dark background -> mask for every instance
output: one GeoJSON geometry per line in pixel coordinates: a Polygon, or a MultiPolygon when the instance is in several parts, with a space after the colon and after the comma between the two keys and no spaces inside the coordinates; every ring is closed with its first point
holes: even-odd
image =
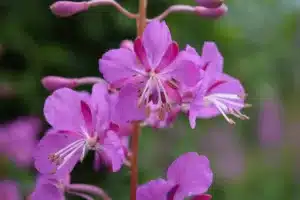
{"type": "MultiPolygon", "coordinates": [[[[250,121],[238,121],[236,126],[228,125],[221,116],[210,120],[198,120],[196,129],[191,131],[186,116],[181,116],[172,129],[160,130],[144,129],[141,138],[139,163],[140,169],[140,183],[164,176],[165,169],[179,155],[188,151],[196,151],[209,157],[215,176],[213,186],[209,192],[214,196],[214,200],[300,200],[300,158],[299,154],[300,138],[299,96],[300,92],[299,69],[300,53],[300,0],[228,0],[229,14],[218,20],[203,19],[191,14],[173,14],[166,19],[174,40],[178,41],[182,49],[187,44],[194,46],[200,52],[204,41],[212,40],[216,42],[225,59],[224,71],[240,79],[249,94],[248,101],[254,106],[244,111],[251,117],[250,121]],[[270,114],[262,116],[262,112],[270,114]]],[[[1,0],[0,5],[0,51],[0,84],[9,88],[10,96],[2,97],[0,105],[0,117],[2,124],[19,116],[32,115],[43,117],[42,111],[44,100],[49,94],[40,83],[40,79],[47,75],[59,75],[68,77],[101,76],[98,70],[98,60],[104,52],[111,48],[117,48],[123,39],[134,39],[136,34],[135,21],[127,19],[111,7],[99,7],[69,18],[57,18],[50,12],[49,7],[54,1],[50,0],[1,0]]],[[[125,166],[120,173],[109,174],[104,170],[98,173],[92,170],[92,154],[83,164],[78,165],[72,175],[73,182],[81,182],[95,184],[105,189],[116,200],[129,199],[129,172],[125,166]]],[[[0,178],[18,180],[25,195],[34,187],[35,170],[18,169],[10,162],[0,165],[0,178]]],[[[175,3],[196,5],[193,0],[149,0],[148,13],[150,17],[157,15],[169,6],[175,3]]],[[[120,0],[119,2],[131,11],[137,11],[137,0],[120,0]]]]}

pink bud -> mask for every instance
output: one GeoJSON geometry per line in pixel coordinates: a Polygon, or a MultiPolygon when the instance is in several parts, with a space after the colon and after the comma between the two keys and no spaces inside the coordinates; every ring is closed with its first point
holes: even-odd
{"type": "Polygon", "coordinates": [[[193,200],[211,200],[212,198],[212,196],[208,194],[204,194],[202,195],[196,196],[191,199],[193,200]]]}
{"type": "Polygon", "coordinates": [[[213,18],[217,18],[222,16],[226,14],[228,10],[228,7],[224,4],[223,4],[217,8],[208,8],[200,6],[196,6],[195,9],[196,14],[197,14],[204,17],[213,18]]]}
{"type": "Polygon", "coordinates": [[[54,76],[46,76],[48,77],[44,77],[41,81],[44,87],[50,91],[56,90],[60,88],[66,87],[71,88],[73,88],[77,86],[75,79],[71,79],[62,77],[54,76]]]}
{"type": "Polygon", "coordinates": [[[56,15],[60,17],[68,17],[78,13],[81,12],[88,10],[89,7],[88,2],[85,1],[81,2],[63,1],[58,1],[50,6],[51,11],[56,15]]]}
{"type": "Polygon", "coordinates": [[[133,42],[130,40],[123,40],[120,45],[121,48],[126,48],[130,50],[133,50],[133,42]]]}
{"type": "Polygon", "coordinates": [[[217,8],[221,6],[224,2],[224,0],[196,0],[196,2],[200,5],[198,6],[202,6],[208,8],[217,8]]]}

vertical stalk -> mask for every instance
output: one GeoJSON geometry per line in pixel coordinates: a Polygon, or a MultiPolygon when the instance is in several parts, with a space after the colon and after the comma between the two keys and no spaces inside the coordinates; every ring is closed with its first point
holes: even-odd
{"type": "Polygon", "coordinates": [[[139,11],[138,15],[137,30],[137,35],[140,36],[141,36],[145,28],[147,19],[147,0],[139,0],[139,11]]]}
{"type": "MultiPolygon", "coordinates": [[[[139,122],[134,122],[133,125],[133,131],[131,141],[131,149],[132,153],[131,158],[131,169],[130,188],[130,200],[136,200],[136,192],[138,184],[138,155],[139,143],[140,127],[139,122]]],[[[146,16],[147,4],[147,0],[139,0],[139,11],[137,21],[137,36],[142,36],[144,30],[146,25],[146,21],[147,17],[146,16]]]]}
{"type": "Polygon", "coordinates": [[[130,200],[136,200],[136,193],[138,182],[138,155],[139,141],[140,127],[138,122],[134,122],[133,127],[133,133],[131,143],[131,149],[132,153],[131,160],[131,176],[130,185],[130,200]]]}

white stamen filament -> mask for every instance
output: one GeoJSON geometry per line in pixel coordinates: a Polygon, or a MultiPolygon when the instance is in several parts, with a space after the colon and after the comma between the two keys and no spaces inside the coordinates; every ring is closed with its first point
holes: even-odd
{"type": "Polygon", "coordinates": [[[155,89],[157,93],[158,97],[158,104],[162,107],[164,107],[164,104],[168,104],[169,100],[167,93],[163,85],[162,81],[155,72],[149,72],[149,78],[146,83],[138,101],[138,105],[140,105],[143,103],[147,104],[149,102],[150,96],[152,93],[153,89],[155,89]],[[162,94],[163,95],[166,102],[163,102],[162,94]]]}
{"type": "Polygon", "coordinates": [[[77,140],[74,142],[61,149],[53,155],[62,156],[69,152],[73,149],[74,149],[74,147],[83,142],[84,142],[84,139],[79,139],[81,140],[77,140]]]}
{"type": "Polygon", "coordinates": [[[74,147],[74,150],[65,157],[63,158],[63,162],[58,166],[57,170],[61,168],[63,165],[64,167],[64,165],[78,150],[83,147],[81,146],[84,145],[84,142],[82,145],[78,145],[75,149],[74,147]]]}
{"type": "Polygon", "coordinates": [[[235,124],[235,123],[232,119],[228,117],[226,113],[232,114],[234,116],[243,120],[244,119],[249,119],[249,117],[241,113],[239,110],[240,109],[245,107],[245,104],[243,103],[238,102],[235,100],[244,100],[239,96],[241,95],[222,93],[214,93],[216,94],[209,95],[205,97],[204,96],[204,100],[211,103],[215,105],[215,106],[227,121],[231,124],[235,124]],[[232,106],[237,107],[237,109],[232,108],[232,106]]]}

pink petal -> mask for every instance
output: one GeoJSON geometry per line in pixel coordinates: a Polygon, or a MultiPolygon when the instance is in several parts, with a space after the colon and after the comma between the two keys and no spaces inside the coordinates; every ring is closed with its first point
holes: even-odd
{"type": "Polygon", "coordinates": [[[202,58],[204,63],[214,62],[216,63],[215,68],[216,66],[216,71],[218,71],[218,73],[222,73],[223,69],[223,57],[219,51],[215,43],[213,42],[205,42],[202,50],[202,54],[201,58],[202,58]]]}
{"type": "Polygon", "coordinates": [[[105,129],[109,122],[110,114],[112,108],[110,106],[110,102],[108,90],[108,85],[104,83],[98,83],[94,85],[92,89],[91,100],[91,104],[95,114],[94,113],[95,122],[94,120],[96,130],[100,131],[101,130],[105,129]]]}
{"type": "Polygon", "coordinates": [[[31,195],[30,200],[42,200],[40,199],[47,200],[63,200],[65,199],[63,191],[58,188],[58,187],[53,184],[49,183],[40,183],[38,182],[36,187],[34,191],[31,195]]]}
{"type": "Polygon", "coordinates": [[[41,139],[36,149],[35,155],[34,156],[35,162],[34,164],[37,170],[42,174],[54,174],[54,173],[58,176],[63,176],[63,177],[71,172],[74,167],[79,160],[81,155],[82,149],[79,150],[66,162],[67,163],[58,170],[56,170],[57,166],[49,160],[49,155],[55,153],[61,149],[81,138],[80,136],[74,133],[69,133],[57,132],[53,131],[49,132],[41,139]]]}
{"type": "Polygon", "coordinates": [[[86,102],[82,101],[80,102],[81,106],[81,113],[82,113],[85,124],[85,127],[87,127],[87,129],[91,134],[93,131],[93,121],[92,114],[91,110],[89,106],[86,102]]]}
{"type": "Polygon", "coordinates": [[[168,181],[172,182],[179,185],[179,188],[175,195],[175,199],[181,199],[178,197],[187,197],[202,194],[207,191],[212,183],[213,176],[212,172],[210,168],[209,161],[205,156],[200,156],[194,152],[186,153],[178,158],[172,163],[168,169],[167,174],[168,181]]]}
{"type": "MultiPolygon", "coordinates": [[[[222,84],[217,84],[209,89],[208,94],[220,93],[233,94],[239,95],[241,96],[245,95],[245,91],[242,85],[238,80],[234,78],[229,76],[230,75],[223,74],[220,81],[222,81],[222,84]]],[[[226,104],[229,108],[233,108],[237,110],[240,110],[241,108],[242,107],[230,105],[226,104]]],[[[235,100],[235,102],[239,103],[244,104],[244,100],[242,98],[238,100],[235,100]]]]}
{"type": "Polygon", "coordinates": [[[120,113],[117,119],[121,122],[127,122],[132,121],[141,120],[145,119],[145,106],[142,104],[139,108],[138,105],[138,90],[137,86],[130,84],[128,84],[121,89],[119,95],[116,105],[115,109],[120,113]]]}
{"type": "Polygon", "coordinates": [[[182,103],[181,102],[181,97],[178,89],[173,87],[172,84],[171,84],[168,82],[164,82],[163,85],[167,93],[168,97],[178,104],[182,103]]]}
{"type": "Polygon", "coordinates": [[[171,190],[174,185],[173,184],[168,182],[163,179],[155,179],[157,180],[152,180],[149,182],[145,184],[138,187],[137,192],[137,200],[167,200],[167,196],[169,191],[171,190]]]}
{"type": "Polygon", "coordinates": [[[180,83],[185,85],[191,87],[196,85],[200,79],[200,72],[195,62],[194,61],[194,57],[189,54],[185,52],[181,52],[173,63],[164,69],[161,73],[162,74],[166,77],[174,78],[174,79],[180,83]]]}
{"type": "Polygon", "coordinates": [[[110,164],[110,166],[113,172],[115,172],[119,171],[124,162],[125,156],[123,148],[123,146],[120,139],[114,132],[110,131],[109,131],[106,136],[102,145],[104,153],[105,153],[105,158],[110,164]]]}
{"type": "Polygon", "coordinates": [[[177,43],[175,42],[171,43],[168,47],[168,48],[162,58],[159,64],[155,70],[157,72],[159,72],[168,66],[174,61],[177,56],[179,52],[179,48],[177,43]]]}
{"type": "Polygon", "coordinates": [[[202,58],[199,55],[195,48],[191,47],[192,46],[187,45],[185,51],[185,52],[191,54],[189,55],[193,55],[190,57],[197,66],[203,66],[204,62],[202,58]]]}
{"type": "Polygon", "coordinates": [[[85,100],[83,95],[80,93],[67,88],[57,90],[51,95],[46,99],[44,107],[44,113],[45,117],[50,125],[56,129],[63,130],[68,130],[76,132],[81,131],[81,127],[85,125],[83,117],[80,106],[82,100],[85,100]]]}
{"type": "Polygon", "coordinates": [[[137,64],[137,60],[135,54],[130,50],[125,48],[121,48],[119,49],[115,49],[111,50],[104,54],[102,58],[99,61],[99,69],[105,79],[106,80],[110,83],[116,82],[120,80],[125,80],[132,77],[132,76],[136,75],[137,64]]]}
{"type": "Polygon", "coordinates": [[[148,71],[152,70],[151,69],[151,68],[149,64],[145,48],[144,47],[141,39],[139,38],[137,38],[134,43],[134,50],[139,60],[144,68],[148,71]]]}
{"type": "Polygon", "coordinates": [[[168,47],[171,43],[172,42],[171,37],[171,35],[169,29],[167,25],[164,21],[162,22],[156,20],[151,21],[146,27],[144,32],[142,38],[143,45],[146,51],[149,63],[151,67],[153,67],[157,66],[160,61],[165,53],[168,47]]]}

